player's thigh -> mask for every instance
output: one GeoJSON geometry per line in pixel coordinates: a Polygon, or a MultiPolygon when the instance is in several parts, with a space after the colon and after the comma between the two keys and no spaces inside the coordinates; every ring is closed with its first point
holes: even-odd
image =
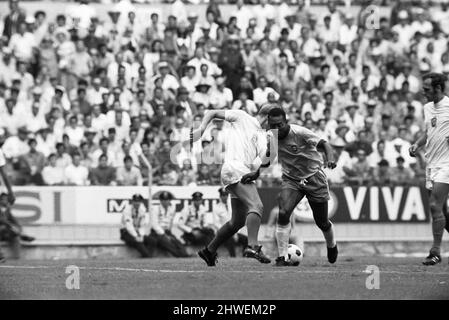
{"type": "Polygon", "coordinates": [[[306,185],[302,187],[305,194],[309,202],[320,203],[328,202],[330,198],[329,189],[327,178],[325,174],[321,169],[312,176],[307,179],[306,185]]]}
{"type": "Polygon", "coordinates": [[[289,188],[282,188],[278,198],[279,207],[279,211],[285,213],[289,215],[291,214],[298,204],[304,197],[304,193],[298,190],[293,189],[289,188]]]}
{"type": "Polygon", "coordinates": [[[435,206],[439,209],[443,207],[446,201],[449,191],[449,183],[434,182],[430,197],[430,204],[431,206],[435,206]]]}
{"type": "Polygon", "coordinates": [[[284,214],[286,214],[290,216],[293,211],[299,203],[303,198],[305,194],[300,190],[284,183],[283,184],[282,188],[278,197],[279,211],[284,214]]]}
{"type": "Polygon", "coordinates": [[[255,183],[244,184],[240,182],[235,184],[228,186],[228,190],[246,206],[247,212],[245,213],[252,212],[256,213],[261,216],[263,213],[263,205],[256,187],[255,183]]]}
{"type": "Polygon", "coordinates": [[[449,191],[449,169],[442,168],[444,169],[435,169],[435,173],[431,175],[432,185],[432,191],[430,197],[430,206],[437,206],[438,208],[442,208],[447,198],[449,191]]]}

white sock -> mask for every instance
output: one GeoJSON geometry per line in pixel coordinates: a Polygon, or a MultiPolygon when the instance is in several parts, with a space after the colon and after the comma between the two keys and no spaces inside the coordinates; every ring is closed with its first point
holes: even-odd
{"type": "Polygon", "coordinates": [[[334,230],[333,225],[331,222],[331,226],[325,233],[323,230],[323,234],[325,238],[327,247],[329,248],[333,248],[336,246],[336,242],[334,236],[334,230]]]}
{"type": "Polygon", "coordinates": [[[289,240],[291,229],[291,225],[289,222],[288,224],[284,226],[277,224],[276,229],[276,238],[278,247],[279,257],[283,256],[287,259],[289,240]]]}

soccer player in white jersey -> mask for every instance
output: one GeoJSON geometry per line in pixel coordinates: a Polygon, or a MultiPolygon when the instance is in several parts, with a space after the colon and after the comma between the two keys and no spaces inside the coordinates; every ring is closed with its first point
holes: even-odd
{"type": "Polygon", "coordinates": [[[262,107],[256,119],[242,110],[212,110],[207,112],[199,129],[191,132],[191,142],[199,139],[213,119],[226,120],[230,126],[225,135],[225,150],[224,161],[221,172],[222,183],[231,196],[232,218],[218,230],[216,236],[204,249],[199,251],[198,255],[210,266],[215,266],[217,259],[217,249],[244,226],[246,221],[248,232],[248,245],[244,250],[244,257],[254,258],[263,263],[270,263],[271,261],[263,252],[258,242],[258,233],[263,212],[263,205],[258,193],[256,186],[253,182],[243,183],[242,179],[257,167],[270,165],[267,156],[267,142],[266,133],[261,127],[261,123],[265,122],[264,109],[262,107]]]}
{"type": "Polygon", "coordinates": [[[425,131],[423,135],[410,147],[409,151],[411,156],[415,156],[418,149],[425,145],[426,171],[426,187],[430,192],[429,204],[430,212],[432,219],[433,244],[429,254],[422,263],[425,265],[434,265],[441,262],[440,250],[443,234],[445,228],[449,233],[449,216],[444,212],[445,204],[449,191],[449,97],[444,94],[445,90],[445,83],[448,79],[445,75],[437,73],[430,73],[423,76],[423,92],[429,102],[424,105],[425,131]]]}

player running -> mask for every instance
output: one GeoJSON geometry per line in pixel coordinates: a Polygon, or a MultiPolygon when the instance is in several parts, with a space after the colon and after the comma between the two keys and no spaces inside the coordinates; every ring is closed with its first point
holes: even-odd
{"type": "Polygon", "coordinates": [[[232,218],[218,230],[215,237],[204,249],[199,251],[198,255],[210,266],[215,266],[217,259],[217,249],[242,228],[246,222],[248,233],[248,244],[243,253],[244,257],[254,258],[263,263],[268,263],[272,261],[261,251],[262,247],[258,242],[258,236],[263,210],[263,205],[254,183],[242,183],[242,178],[257,167],[265,167],[269,165],[267,157],[267,144],[266,133],[260,126],[267,119],[264,115],[264,108],[262,108],[257,119],[241,110],[212,110],[207,112],[199,129],[191,132],[191,143],[200,138],[211,121],[215,119],[225,120],[231,125],[225,136],[225,150],[224,161],[221,171],[221,180],[226,190],[231,193],[232,218]]]}
{"type": "MultiPolygon", "coordinates": [[[[331,146],[311,131],[301,126],[288,124],[285,112],[280,107],[274,107],[268,113],[268,123],[270,130],[277,130],[278,138],[277,150],[283,173],[281,191],[279,197],[279,211],[276,229],[276,234],[279,256],[276,260],[276,266],[295,266],[299,264],[289,260],[287,252],[291,230],[290,218],[293,211],[300,201],[306,196],[311,207],[316,225],[322,230],[327,246],[327,255],[329,263],[335,263],[338,255],[338,250],[334,235],[334,228],[328,217],[328,210],[329,190],[326,176],[322,169],[322,158],[317,148],[324,148],[328,167],[332,169],[336,167],[331,146]]],[[[249,180],[257,178],[259,172],[255,172],[253,177],[248,176],[249,180]]]]}
{"type": "Polygon", "coordinates": [[[423,76],[423,92],[429,102],[424,107],[425,132],[409,149],[410,155],[415,156],[419,148],[425,145],[426,171],[426,187],[430,193],[429,204],[432,221],[433,244],[428,255],[422,263],[425,265],[435,265],[441,262],[440,250],[443,234],[445,228],[449,233],[449,216],[444,211],[445,204],[449,191],[449,97],[444,94],[447,78],[445,75],[437,73],[430,73],[423,76]]]}

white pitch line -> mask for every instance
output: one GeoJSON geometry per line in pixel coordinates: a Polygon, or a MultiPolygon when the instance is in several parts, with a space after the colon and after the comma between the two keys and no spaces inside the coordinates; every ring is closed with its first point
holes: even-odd
{"type": "MultiPolygon", "coordinates": [[[[265,274],[271,270],[225,270],[221,269],[201,270],[181,270],[159,269],[132,268],[112,267],[81,267],[78,268],[82,270],[113,271],[144,272],[151,273],[208,273],[221,272],[226,273],[265,274]]],[[[335,269],[336,270],[303,270],[298,268],[296,273],[311,274],[334,274],[338,273],[351,274],[370,274],[370,272],[363,270],[356,270],[352,271],[335,269]]],[[[395,271],[397,270],[384,271],[380,270],[380,274],[395,274],[404,275],[417,274],[437,276],[440,275],[449,276],[449,272],[437,272],[417,270],[418,271],[395,271]]],[[[0,269],[58,269],[64,267],[58,266],[24,266],[4,265],[0,265],[0,269]]],[[[289,268],[286,270],[277,270],[273,273],[291,273],[296,270],[289,268]]]]}

